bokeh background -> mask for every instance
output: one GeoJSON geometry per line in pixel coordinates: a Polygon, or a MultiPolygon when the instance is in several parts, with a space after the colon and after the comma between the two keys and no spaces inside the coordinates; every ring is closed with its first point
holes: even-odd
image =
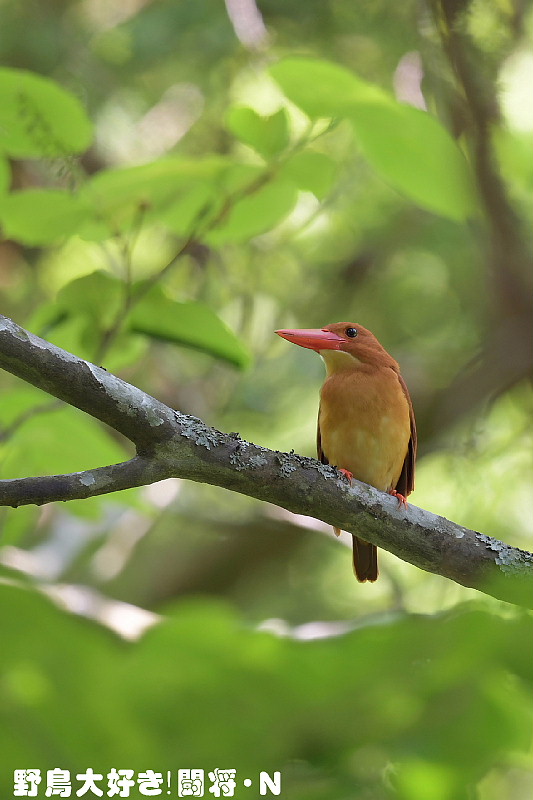
{"type": "MultiPolygon", "coordinates": [[[[414,504],[524,549],[532,549],[531,242],[525,222],[531,212],[533,108],[527,97],[533,75],[531,4],[521,1],[405,2],[330,0],[122,0],[0,0],[2,65],[53,79],[80,100],[93,125],[92,143],[79,154],[11,152],[0,216],[6,237],[0,246],[1,312],[49,340],[98,363],[185,413],[267,447],[313,455],[322,361],[272,334],[278,327],[315,327],[345,319],[369,327],[401,364],[417,414],[420,448],[414,504]],[[394,126],[370,130],[382,161],[369,159],[369,143],[339,105],[338,119],[308,118],[271,66],[297,55],[307,58],[299,91],[312,99],[322,62],[333,62],[399,101],[434,116],[463,155],[473,200],[463,203],[424,186],[441,167],[416,158],[424,144],[415,125],[407,146],[394,126]],[[12,195],[36,189],[70,192],[69,212],[42,217],[43,206],[16,206],[12,195]],[[189,165],[177,169],[175,207],[159,207],[161,187],[150,184],[167,155],[189,165]],[[141,281],[151,281],[151,307],[121,316],[120,303],[141,281]],[[103,211],[86,219],[75,204],[98,193],[103,211]],[[145,165],[131,185],[110,170],[145,165]],[[196,303],[184,331],[178,322],[183,303],[196,303]]],[[[325,525],[217,488],[173,479],[150,487],[67,504],[0,511],[2,568],[0,712],[9,737],[0,756],[2,794],[12,796],[14,768],[131,769],[237,768],[237,798],[253,796],[240,779],[281,769],[284,798],[294,799],[521,800],[531,793],[531,623],[527,613],[380,553],[381,579],[373,586],[355,583],[348,552],[325,525]]],[[[130,445],[95,421],[2,373],[0,460],[2,478],[75,471],[125,459],[130,445]]]]}

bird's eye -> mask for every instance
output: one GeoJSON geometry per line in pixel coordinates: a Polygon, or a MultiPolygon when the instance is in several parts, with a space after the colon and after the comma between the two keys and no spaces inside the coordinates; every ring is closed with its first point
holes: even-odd
{"type": "Polygon", "coordinates": [[[358,330],[352,327],[348,327],[345,332],[347,336],[351,338],[355,338],[358,334],[358,330]]]}

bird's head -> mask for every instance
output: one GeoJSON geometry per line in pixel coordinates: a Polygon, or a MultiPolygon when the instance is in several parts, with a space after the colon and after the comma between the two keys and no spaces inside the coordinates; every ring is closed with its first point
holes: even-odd
{"type": "Polygon", "coordinates": [[[398,364],[387,352],[372,333],[367,329],[357,323],[345,322],[341,322],[328,325],[321,329],[288,329],[275,331],[278,335],[297,345],[316,351],[323,357],[329,371],[336,371],[340,369],[355,368],[360,363],[383,367],[390,367],[398,371],[398,364]]]}

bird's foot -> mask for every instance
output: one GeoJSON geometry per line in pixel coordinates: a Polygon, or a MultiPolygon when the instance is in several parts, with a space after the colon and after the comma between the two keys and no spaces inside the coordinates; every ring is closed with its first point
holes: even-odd
{"type": "Polygon", "coordinates": [[[399,507],[400,506],[402,506],[407,509],[408,507],[408,503],[405,497],[394,489],[391,489],[387,492],[391,495],[397,498],[399,507]]]}

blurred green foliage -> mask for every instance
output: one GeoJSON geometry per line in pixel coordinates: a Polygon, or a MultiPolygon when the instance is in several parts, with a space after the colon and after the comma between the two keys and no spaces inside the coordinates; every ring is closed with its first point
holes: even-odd
{"type": "MultiPolygon", "coordinates": [[[[522,95],[530,83],[531,8],[518,1],[403,3],[302,0],[224,3],[207,0],[107,3],[96,0],[0,0],[0,222],[6,239],[0,245],[1,311],[36,333],[119,374],[176,408],[268,447],[314,455],[317,396],[324,369],[314,354],[289,347],[273,335],[274,328],[353,320],[371,328],[400,362],[415,403],[421,446],[414,503],[527,550],[531,530],[531,387],[527,381],[529,340],[522,321],[531,308],[530,242],[524,232],[533,186],[530,154],[533,120],[522,95]]],[[[13,769],[167,769],[235,767],[241,777],[280,769],[283,797],[425,800],[520,800],[530,795],[533,777],[526,759],[531,729],[531,617],[381,553],[382,577],[373,587],[355,584],[347,551],[321,526],[213,487],[173,482],[55,507],[2,510],[1,720],[10,734],[0,757],[2,796],[11,796],[13,769]],[[127,634],[130,605],[163,612],[165,619],[133,643],[104,628],[106,624],[127,634]]],[[[0,469],[4,478],[79,470],[122,460],[131,447],[97,422],[4,375],[0,411],[0,469]]],[[[240,783],[236,796],[252,796],[240,783]]]]}
{"type": "MultiPolygon", "coordinates": [[[[120,765],[140,771],[148,765],[163,771],[191,766],[208,770],[217,765],[238,769],[237,797],[247,796],[241,780],[246,776],[282,768],[282,796],[294,798],[391,797],[415,799],[468,797],[464,783],[475,783],[510,751],[528,747],[532,718],[528,697],[531,677],[531,654],[515,650],[514,642],[531,634],[527,617],[506,618],[472,606],[435,617],[399,614],[357,626],[343,635],[305,642],[248,629],[222,602],[188,601],[166,609],[166,618],[136,644],[125,644],[94,625],[64,613],[33,592],[6,586],[2,587],[2,628],[5,645],[1,717],[11,733],[3,748],[2,763],[45,770],[59,764],[74,775],[91,765],[104,774],[120,765]],[[34,635],[22,638],[21,631],[32,629],[34,635]]],[[[1,776],[3,796],[10,795],[10,774],[1,776]]]]}

